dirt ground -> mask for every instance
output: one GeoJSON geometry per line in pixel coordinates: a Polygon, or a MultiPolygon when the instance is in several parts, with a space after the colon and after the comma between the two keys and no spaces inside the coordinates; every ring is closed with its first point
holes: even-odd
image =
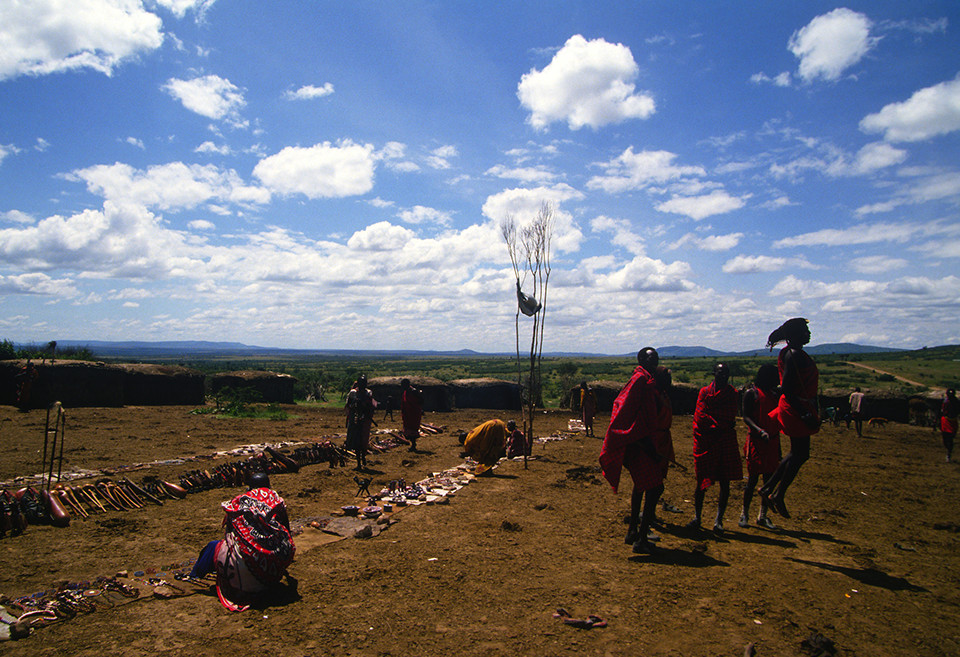
{"type": "MultiPolygon", "coordinates": [[[[409,507],[394,515],[398,522],[376,537],[319,544],[327,535],[309,527],[297,539],[299,547],[291,572],[297,591],[261,609],[229,614],[208,591],[167,600],[148,597],[35,630],[33,636],[0,647],[6,655],[148,655],[164,651],[194,656],[234,654],[311,655],[740,655],[751,641],[760,655],[804,655],[800,642],[819,632],[833,641],[839,655],[960,655],[960,474],[957,463],[945,463],[937,432],[900,425],[870,428],[862,439],[846,428],[825,427],[813,440],[813,454],[788,496],[792,519],[774,518],[783,531],[737,528],[742,486],[734,484],[723,539],[681,529],[692,515],[691,417],[680,417],[673,424],[678,460],[690,470],[670,469],[664,497],[682,513],[662,511],[661,556],[634,555],[623,540],[631,487],[627,476],[619,495],[613,494],[596,469],[601,440],[578,435],[536,446],[529,467],[509,461],[457,492],[448,505],[409,507]],[[558,606],[581,618],[594,613],[607,621],[607,627],[585,630],[565,625],[551,615],[558,606]]],[[[15,597],[47,589],[60,580],[76,581],[184,562],[220,533],[221,504],[240,489],[194,493],[181,501],[72,521],[69,527],[32,526],[21,536],[0,539],[0,593],[15,597]]],[[[98,469],[209,453],[251,443],[312,440],[342,432],[339,411],[291,406],[288,421],[237,420],[191,415],[187,406],[68,409],[64,469],[98,469]]],[[[425,421],[448,427],[446,433],[422,438],[418,455],[399,448],[370,458],[372,490],[399,476],[410,482],[459,463],[456,433],[497,415],[488,411],[427,414],[425,421]]],[[[272,477],[274,486],[287,501],[291,519],[323,516],[358,500],[352,470],[323,464],[272,477]]],[[[45,412],[0,407],[0,481],[40,471],[45,412]]],[[[549,412],[536,419],[539,436],[566,429],[570,413],[549,412]]],[[[171,479],[197,465],[179,463],[127,473],[136,481],[151,473],[171,479]]],[[[716,489],[709,491],[704,518],[713,517],[716,489]]],[[[603,432],[608,418],[599,417],[596,432],[603,432]]]]}

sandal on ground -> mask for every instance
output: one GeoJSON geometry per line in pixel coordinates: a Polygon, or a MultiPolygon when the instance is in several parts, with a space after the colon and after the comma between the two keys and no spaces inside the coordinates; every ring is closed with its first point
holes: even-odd
{"type": "Polygon", "coordinates": [[[600,617],[595,615],[591,615],[587,617],[592,623],[592,628],[601,628],[607,626],[607,622],[600,617]]]}
{"type": "Polygon", "coordinates": [[[775,531],[779,529],[767,516],[761,516],[757,518],[756,524],[761,527],[762,527],[771,531],[775,531]]]}
{"type": "Polygon", "coordinates": [[[639,540],[633,544],[632,552],[636,554],[647,554],[653,556],[661,554],[659,548],[654,547],[649,541],[639,540]]]}

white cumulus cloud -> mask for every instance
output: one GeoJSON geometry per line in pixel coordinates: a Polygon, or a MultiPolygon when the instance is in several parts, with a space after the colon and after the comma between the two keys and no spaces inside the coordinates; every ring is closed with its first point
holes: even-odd
{"type": "Polygon", "coordinates": [[[418,205],[411,208],[400,211],[397,216],[406,223],[415,224],[433,223],[445,226],[450,225],[451,221],[451,216],[449,212],[445,212],[432,208],[418,205]]]}
{"type": "Polygon", "coordinates": [[[396,251],[402,249],[405,244],[415,237],[414,233],[409,229],[391,224],[385,221],[373,224],[355,233],[347,242],[348,247],[355,250],[372,251],[396,251]]]}
{"type": "Polygon", "coordinates": [[[42,75],[86,68],[110,75],[120,63],[160,47],[163,41],[162,24],[160,17],[145,10],[140,2],[128,0],[40,0],[18,1],[0,1],[0,80],[25,75],[42,75]]]}
{"type": "Polygon", "coordinates": [[[866,15],[844,8],[839,8],[815,18],[808,24],[793,34],[788,45],[789,50],[800,60],[798,74],[807,83],[819,78],[832,81],[839,79],[843,72],[860,61],[876,44],[879,39],[870,35],[872,22],[866,15]]]}
{"type": "Polygon", "coordinates": [[[244,204],[249,203],[264,204],[270,201],[270,192],[264,188],[247,185],[235,171],[221,169],[213,165],[184,164],[180,161],[166,164],[153,166],[145,170],[138,170],[126,164],[98,165],[74,171],[70,177],[84,181],[90,191],[106,199],[166,210],[175,210],[195,207],[204,201],[215,200],[244,204]]]}
{"type": "Polygon", "coordinates": [[[326,82],[323,86],[319,87],[312,85],[305,85],[294,91],[286,91],[283,96],[286,100],[308,100],[322,97],[330,95],[334,93],[334,88],[332,83],[326,82]]]}
{"type": "Polygon", "coordinates": [[[895,141],[916,142],[960,130],[960,75],[955,79],[916,91],[907,101],[885,105],[879,112],[866,116],[860,123],[861,130],[870,133],[882,133],[887,141],[895,141]]]}
{"type": "Polygon", "coordinates": [[[246,102],[240,89],[228,80],[215,75],[208,75],[187,80],[171,78],[162,88],[173,97],[181,102],[185,108],[207,118],[218,120],[225,119],[236,125],[242,125],[238,112],[245,106],[246,102]]]}
{"type": "Polygon", "coordinates": [[[760,255],[753,256],[743,255],[738,255],[724,263],[722,267],[723,273],[734,274],[769,273],[783,270],[787,268],[794,268],[817,269],[817,267],[801,257],[791,258],[760,255]]]}
{"type": "Polygon", "coordinates": [[[600,189],[609,193],[616,193],[642,189],[652,184],[661,184],[689,176],[703,176],[706,172],[701,166],[679,166],[674,164],[677,155],[667,151],[651,151],[645,150],[635,154],[631,145],[621,155],[608,162],[596,164],[605,169],[604,175],[592,177],[587,183],[588,189],[600,189]]]}
{"type": "Polygon", "coordinates": [[[737,246],[743,237],[743,233],[738,232],[722,235],[715,235],[699,236],[693,233],[687,233],[668,247],[674,249],[689,245],[701,250],[714,252],[725,251],[733,248],[737,246]]]}
{"type": "Polygon", "coordinates": [[[738,197],[732,196],[723,190],[716,190],[708,194],[688,197],[677,196],[656,206],[657,210],[661,212],[679,214],[690,217],[696,221],[718,214],[724,214],[744,207],[745,201],[750,196],[738,197]]]}
{"type": "Polygon", "coordinates": [[[263,159],[254,167],[253,174],[274,192],[285,195],[302,194],[312,199],[354,196],[364,194],[373,188],[376,163],[374,148],[371,144],[357,144],[350,140],[345,140],[335,145],[327,141],[310,147],[286,147],[276,154],[263,159]]]}
{"type": "Polygon", "coordinates": [[[531,112],[527,122],[540,131],[556,121],[566,121],[570,129],[576,130],[586,126],[596,128],[630,119],[646,119],[655,112],[655,103],[650,95],[636,92],[634,82],[640,72],[629,48],[621,44],[612,44],[602,39],[588,40],[579,34],[570,37],[548,65],[541,70],[534,69],[523,75],[518,86],[518,96],[522,105],[531,112]]]}

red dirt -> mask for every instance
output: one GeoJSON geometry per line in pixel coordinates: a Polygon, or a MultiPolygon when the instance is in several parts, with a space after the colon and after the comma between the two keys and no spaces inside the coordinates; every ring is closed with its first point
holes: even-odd
{"type": "MultiPolygon", "coordinates": [[[[298,599],[239,614],[228,613],[207,593],[165,600],[147,598],[36,630],[31,637],[2,645],[6,655],[147,655],[166,651],[195,656],[234,654],[336,655],[741,655],[747,643],[755,642],[758,655],[799,655],[802,641],[817,631],[834,640],[840,655],[960,655],[960,553],[958,549],[960,481],[956,464],[945,464],[938,433],[890,423],[859,440],[852,431],[827,426],[813,440],[813,453],[787,498],[794,518],[776,519],[784,532],[738,528],[740,485],[733,485],[724,538],[687,534],[680,528],[691,516],[692,473],[671,469],[664,494],[683,514],[662,512],[661,557],[635,556],[623,541],[630,483],[614,496],[596,469],[600,440],[580,436],[536,446],[528,469],[511,461],[458,492],[448,505],[410,508],[397,515],[399,522],[376,537],[319,544],[325,534],[306,528],[290,573],[298,582],[298,599]],[[609,626],[588,630],[567,626],[551,616],[558,606],[575,616],[600,615],[609,626]]],[[[213,490],[154,507],[73,520],[69,528],[30,527],[24,535],[0,539],[0,592],[14,597],[46,589],[59,580],[77,581],[189,559],[219,533],[220,507],[238,490],[213,490]]],[[[297,418],[286,421],[233,420],[191,415],[185,406],[68,409],[64,469],[109,467],[211,452],[250,443],[308,440],[341,432],[341,413],[312,407],[286,407],[297,418]]],[[[375,490],[392,478],[414,480],[459,463],[456,433],[497,415],[489,411],[428,414],[425,421],[448,426],[447,433],[422,438],[420,455],[399,448],[370,458],[375,490]]],[[[318,465],[272,478],[293,519],[324,515],[356,500],[352,469],[318,465]]],[[[39,471],[45,412],[0,407],[0,481],[39,471]]],[[[673,430],[678,460],[691,469],[690,417],[676,417],[673,430]]],[[[538,418],[539,434],[565,429],[569,413],[551,412],[538,418]]],[[[178,464],[130,473],[135,482],[148,473],[173,478],[196,465],[178,464]]],[[[708,492],[705,518],[713,516],[716,491],[708,492]]],[[[607,419],[597,417],[597,433],[604,431],[607,419]]]]}

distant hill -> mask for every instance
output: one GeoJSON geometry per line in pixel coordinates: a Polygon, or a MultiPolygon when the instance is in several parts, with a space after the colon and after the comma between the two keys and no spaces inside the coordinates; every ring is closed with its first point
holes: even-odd
{"type": "MultiPolygon", "coordinates": [[[[88,348],[96,357],[125,359],[216,358],[246,358],[261,357],[268,358],[310,356],[351,357],[389,357],[393,358],[414,357],[511,357],[515,352],[485,353],[467,349],[441,351],[419,350],[388,350],[289,349],[248,345],[236,342],[192,341],[106,341],[58,340],[58,348],[88,348]]],[[[770,353],[766,348],[740,352],[726,352],[702,346],[684,346],[672,345],[658,348],[661,358],[714,358],[728,356],[747,356],[766,355],[770,353]]],[[[806,347],[807,351],[813,355],[885,353],[906,351],[901,349],[846,343],[834,343],[806,347]]],[[[617,355],[585,352],[556,351],[544,353],[545,357],[560,358],[621,357],[631,359],[635,357],[635,353],[617,355]]]]}

